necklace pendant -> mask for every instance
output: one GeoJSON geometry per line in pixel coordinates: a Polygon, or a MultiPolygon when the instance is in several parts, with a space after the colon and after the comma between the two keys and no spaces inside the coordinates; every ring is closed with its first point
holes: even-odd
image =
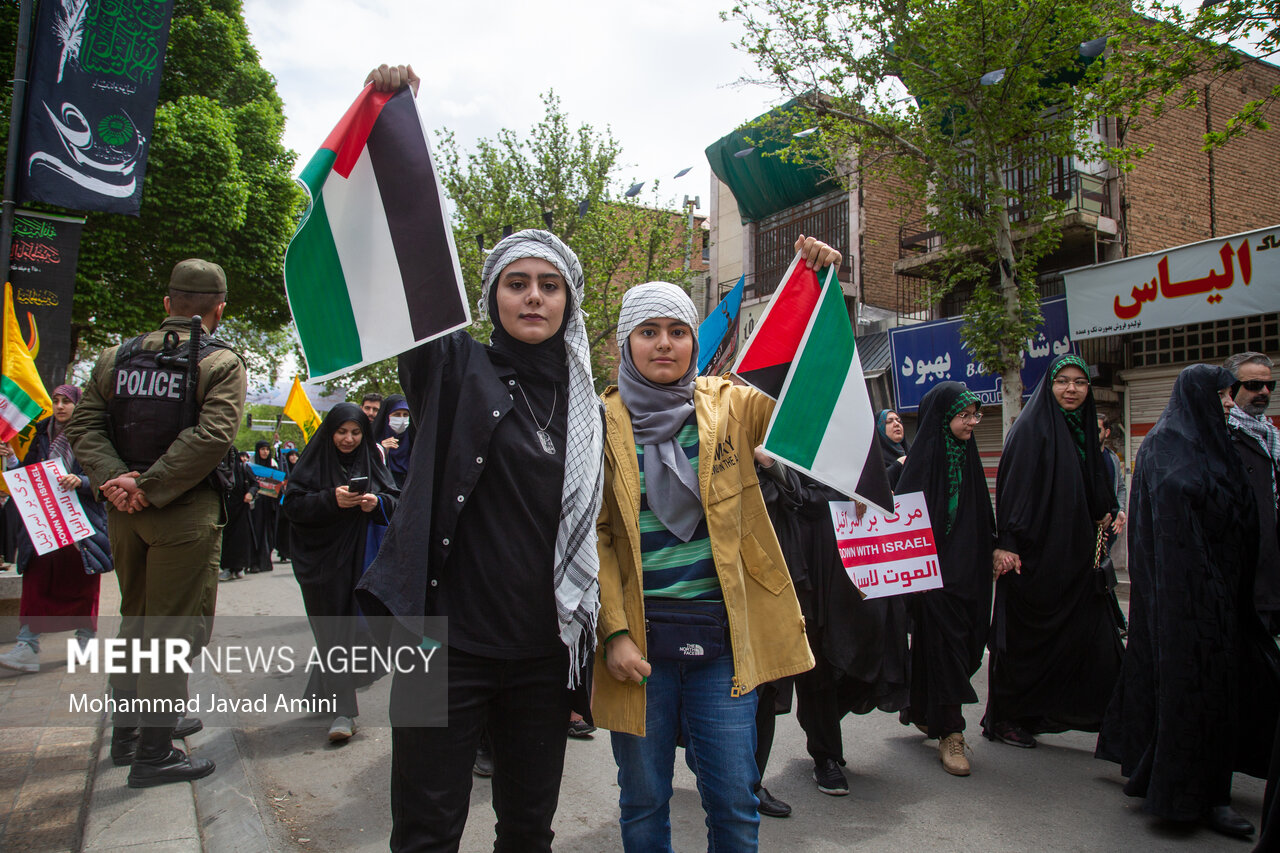
{"type": "Polygon", "coordinates": [[[544,429],[537,429],[537,435],[545,453],[553,456],[556,452],[556,448],[549,434],[544,429]]]}

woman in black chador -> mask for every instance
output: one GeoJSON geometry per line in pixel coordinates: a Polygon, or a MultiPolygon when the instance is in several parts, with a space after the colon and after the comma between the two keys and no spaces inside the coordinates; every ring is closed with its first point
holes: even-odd
{"type": "Polygon", "coordinates": [[[883,409],[877,415],[876,424],[877,440],[891,488],[896,488],[910,447],[905,438],[904,425],[898,413],[890,409],[883,409]]]}
{"type": "Polygon", "coordinates": [[[1056,357],[1009,433],[998,470],[996,504],[997,523],[996,592],[990,638],[989,697],[983,725],[986,738],[1026,748],[1035,746],[1034,734],[1069,730],[1098,731],[1120,669],[1122,646],[1110,608],[1109,597],[1093,569],[1098,529],[1111,523],[1118,507],[1101,452],[1096,425],[1096,410],[1085,361],[1071,354],[1056,357]]]}
{"type": "MultiPolygon", "coordinates": [[[[290,474],[282,509],[291,526],[290,543],[294,570],[319,652],[328,660],[329,650],[373,642],[361,622],[354,592],[366,566],[366,539],[370,523],[388,524],[397,506],[399,492],[379,453],[371,446],[369,418],[355,403],[341,403],[331,409],[290,474]],[[363,492],[351,490],[352,479],[365,477],[363,492]]],[[[328,733],[330,741],[345,741],[355,732],[354,717],[359,713],[354,689],[372,682],[377,676],[371,673],[344,674],[315,667],[304,695],[327,699],[337,694],[336,717],[328,733]]]]}
{"type": "Polygon", "coordinates": [[[1131,588],[1129,640],[1122,673],[1098,741],[1098,757],[1118,762],[1128,779],[1125,794],[1145,798],[1144,810],[1180,822],[1204,819],[1216,831],[1239,836],[1251,835],[1254,826],[1229,806],[1233,771],[1266,776],[1277,712],[1277,653],[1252,604],[1252,574],[1256,564],[1257,514],[1249,484],[1224,422],[1223,407],[1230,408],[1231,373],[1216,366],[1194,365],[1181,371],[1167,409],[1142,443],[1130,492],[1129,569],[1131,588]]]}
{"type": "Polygon", "coordinates": [[[254,539],[251,518],[253,504],[259,492],[259,483],[248,464],[240,460],[239,455],[229,456],[218,465],[231,484],[225,492],[226,520],[223,529],[219,580],[226,581],[240,578],[243,572],[255,565],[254,539]]]}
{"type": "MultiPolygon", "coordinates": [[[[253,528],[253,561],[249,572],[268,572],[273,571],[272,552],[276,547],[278,497],[270,492],[259,494],[252,505],[251,520],[253,528]]],[[[280,469],[274,456],[271,442],[263,439],[256,442],[254,454],[250,461],[254,464],[265,467],[280,469]]]]}
{"type": "Polygon", "coordinates": [[[939,754],[945,770],[954,775],[969,775],[970,769],[965,753],[963,705],[979,701],[969,680],[981,665],[989,625],[995,526],[988,489],[973,430],[980,419],[978,396],[957,381],[937,384],[922,398],[916,442],[903,470],[896,492],[924,492],[938,554],[943,587],[910,596],[913,620],[910,706],[901,715],[903,723],[913,723],[925,729],[930,738],[939,738],[939,754]]]}

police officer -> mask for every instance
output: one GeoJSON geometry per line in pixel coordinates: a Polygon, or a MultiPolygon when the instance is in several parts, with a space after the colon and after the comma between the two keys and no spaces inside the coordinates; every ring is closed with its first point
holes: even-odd
{"type": "MultiPolygon", "coordinates": [[[[220,492],[210,475],[232,447],[245,403],[247,378],[244,358],[212,335],[223,314],[227,281],[220,265],[190,258],[174,266],[164,304],[168,316],[159,329],[103,351],[66,432],[95,489],[109,502],[109,533],[121,596],[121,638],[148,646],[152,639],[184,638],[196,652],[208,641],[213,619],[224,512],[220,492]],[[195,365],[190,365],[192,317],[199,315],[203,328],[195,365]]],[[[202,778],[214,770],[212,761],[189,757],[171,744],[179,718],[173,702],[187,700],[187,678],[184,672],[168,673],[162,665],[110,676],[116,706],[111,755],[117,764],[131,763],[128,786],[138,788],[202,778]],[[119,713],[122,702],[142,712],[119,713]]]]}

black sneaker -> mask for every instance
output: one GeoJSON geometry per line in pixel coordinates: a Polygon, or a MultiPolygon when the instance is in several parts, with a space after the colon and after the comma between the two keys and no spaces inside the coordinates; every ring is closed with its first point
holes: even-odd
{"type": "Polygon", "coordinates": [[[595,726],[582,719],[569,721],[568,730],[568,736],[572,738],[583,739],[592,739],[593,733],[597,730],[595,726]]]}
{"type": "Polygon", "coordinates": [[[1013,746],[1026,749],[1033,748],[1037,745],[1037,741],[1027,730],[1013,722],[1003,721],[984,729],[983,734],[988,740],[997,741],[1013,746]]]}
{"type": "Polygon", "coordinates": [[[838,762],[830,757],[815,762],[813,777],[820,792],[833,796],[843,796],[848,795],[849,791],[848,783],[838,762]]]}
{"type": "Polygon", "coordinates": [[[755,793],[759,801],[758,811],[761,815],[779,818],[784,818],[790,816],[792,812],[791,806],[771,795],[767,789],[762,786],[756,789],[755,793]]]}

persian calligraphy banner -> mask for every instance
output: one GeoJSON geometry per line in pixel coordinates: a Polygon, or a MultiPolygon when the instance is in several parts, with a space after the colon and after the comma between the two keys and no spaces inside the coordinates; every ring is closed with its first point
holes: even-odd
{"type": "Polygon", "coordinates": [[[10,278],[14,288],[14,306],[24,337],[45,387],[50,390],[64,382],[71,353],[71,327],[76,268],[83,218],[62,217],[28,211],[18,211],[15,216],[11,257],[10,278]]]}
{"type": "Polygon", "coordinates": [[[933,533],[923,492],[895,495],[894,513],[888,515],[869,507],[859,519],[853,502],[829,502],[838,549],[845,570],[864,598],[879,598],[943,587],[933,533]]]}
{"type": "Polygon", "coordinates": [[[138,215],[143,183],[174,0],[44,0],[40,5],[33,35],[31,70],[19,173],[21,200],[41,201],[68,208],[138,215]]]}
{"type": "MultiPolygon", "coordinates": [[[[964,319],[956,318],[895,328],[890,331],[891,359],[899,412],[915,412],[925,394],[937,383],[948,380],[962,381],[979,396],[983,405],[999,405],[1002,401],[1003,378],[997,374],[987,374],[982,364],[976,361],[962,342],[961,333],[964,319]]],[[[1064,353],[1078,351],[1069,336],[1065,298],[1059,296],[1043,300],[1040,305],[1043,321],[1033,337],[1027,340],[1021,354],[1024,400],[1030,396],[1053,358],[1064,353]]]]}
{"type": "Polygon", "coordinates": [[[59,458],[4,472],[4,479],[37,553],[43,555],[91,536],[94,530],[84,512],[77,493],[63,489],[57,480],[68,473],[59,458]]]}
{"type": "Polygon", "coordinates": [[[1280,225],[1064,272],[1071,339],[1075,340],[1193,324],[1280,311],[1280,225]]]}

